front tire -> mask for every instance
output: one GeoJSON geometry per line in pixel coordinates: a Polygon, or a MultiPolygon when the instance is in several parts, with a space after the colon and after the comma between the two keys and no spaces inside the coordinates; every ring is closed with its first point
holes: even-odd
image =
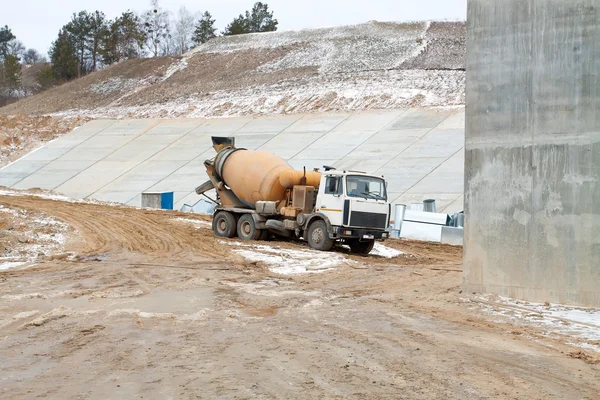
{"type": "Polygon", "coordinates": [[[231,238],[235,237],[236,231],[236,221],[235,217],[232,213],[224,211],[220,211],[214,216],[212,226],[215,233],[218,237],[231,238]]]}
{"type": "Polygon", "coordinates": [[[358,241],[352,242],[349,244],[351,252],[357,254],[365,256],[369,254],[373,249],[374,247],[375,241],[367,241],[361,242],[357,240],[358,241]]]}
{"type": "Polygon", "coordinates": [[[309,226],[307,236],[307,240],[310,247],[316,250],[323,251],[327,251],[331,250],[334,244],[334,240],[329,237],[329,235],[326,223],[322,219],[314,222],[309,226]]]}
{"type": "Polygon", "coordinates": [[[238,237],[243,240],[247,241],[254,240],[259,240],[262,234],[262,230],[256,228],[254,220],[251,214],[243,214],[238,221],[237,228],[238,237]]]}

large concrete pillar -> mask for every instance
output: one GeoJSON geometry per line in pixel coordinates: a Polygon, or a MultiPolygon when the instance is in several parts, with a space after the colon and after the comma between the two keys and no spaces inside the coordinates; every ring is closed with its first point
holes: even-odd
{"type": "Polygon", "coordinates": [[[466,291],[493,293],[538,302],[546,301],[600,307],[600,0],[470,0],[468,7],[466,138],[466,152],[464,284],[466,291]]]}

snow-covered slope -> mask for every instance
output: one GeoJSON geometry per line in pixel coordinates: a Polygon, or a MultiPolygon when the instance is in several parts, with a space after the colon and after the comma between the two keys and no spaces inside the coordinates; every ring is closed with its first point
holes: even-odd
{"type": "Polygon", "coordinates": [[[390,23],[370,22],[365,24],[341,27],[220,37],[194,49],[180,58],[165,58],[149,60],[132,60],[96,73],[74,82],[0,109],[0,113],[38,113],[60,115],[85,115],[93,117],[204,117],[348,110],[418,106],[451,106],[464,104],[465,66],[465,24],[461,22],[436,22],[390,23]]]}

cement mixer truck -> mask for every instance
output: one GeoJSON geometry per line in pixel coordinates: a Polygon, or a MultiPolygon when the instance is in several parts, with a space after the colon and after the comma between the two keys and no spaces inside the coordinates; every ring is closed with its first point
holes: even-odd
{"type": "Polygon", "coordinates": [[[216,199],[210,199],[217,204],[213,217],[212,227],[217,236],[227,238],[238,237],[243,240],[266,240],[273,234],[289,238],[306,240],[311,248],[328,252],[336,244],[347,244],[353,253],[367,255],[373,248],[375,241],[388,238],[387,228],[389,224],[391,207],[387,199],[387,185],[383,177],[354,171],[342,171],[324,165],[324,172],[292,169],[285,160],[269,152],[248,150],[235,147],[235,139],[231,137],[212,137],[213,147],[217,153],[215,158],[204,161],[209,180],[195,189],[196,193],[210,198],[206,193],[214,189],[216,193],[216,199]]]}

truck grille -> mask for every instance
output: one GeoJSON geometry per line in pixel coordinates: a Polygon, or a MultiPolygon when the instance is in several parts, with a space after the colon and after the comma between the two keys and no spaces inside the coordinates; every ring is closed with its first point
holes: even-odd
{"type": "Polygon", "coordinates": [[[360,212],[353,211],[350,215],[350,226],[355,227],[360,227],[380,229],[387,229],[387,214],[360,212]]]}

